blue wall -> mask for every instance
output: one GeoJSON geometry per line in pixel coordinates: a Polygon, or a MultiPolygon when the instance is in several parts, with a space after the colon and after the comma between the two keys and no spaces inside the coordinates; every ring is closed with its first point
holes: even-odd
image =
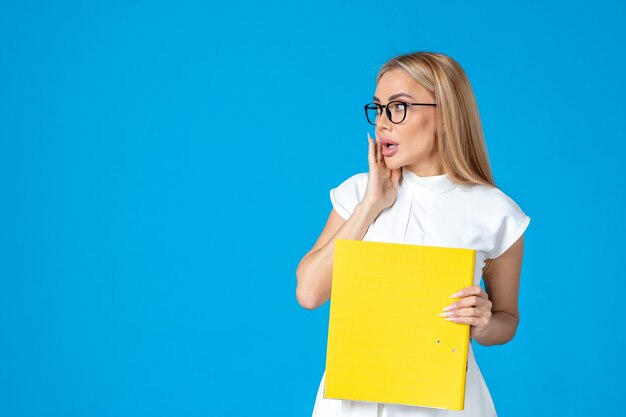
{"type": "Polygon", "coordinates": [[[626,252],[623,189],[626,130],[624,123],[624,6],[622,2],[361,2],[247,2],[226,5],[197,1],[155,2],[2,2],[0,8],[0,416],[309,416],[325,363],[328,303],[314,312],[301,308],[295,300],[296,265],[314,243],[331,209],[327,191],[354,173],[367,171],[367,126],[360,107],[371,99],[377,67],[394,55],[420,49],[450,54],[464,67],[476,92],[496,181],[532,219],[528,230],[520,296],[521,321],[515,340],[503,346],[476,347],[476,356],[501,416],[617,414],[623,409],[625,326],[622,298],[626,287],[621,265],[626,252]]]}

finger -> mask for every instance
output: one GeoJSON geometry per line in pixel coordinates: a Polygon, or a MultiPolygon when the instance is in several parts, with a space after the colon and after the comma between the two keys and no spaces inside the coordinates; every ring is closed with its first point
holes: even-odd
{"type": "Polygon", "coordinates": [[[485,294],[484,291],[480,285],[476,285],[468,288],[469,290],[469,294],[474,295],[476,295],[485,294]]]}
{"type": "Polygon", "coordinates": [[[375,160],[375,145],[373,139],[370,137],[368,132],[368,163],[373,164],[375,160]]]}
{"type": "Polygon", "coordinates": [[[487,309],[474,307],[470,307],[468,308],[462,308],[457,310],[453,312],[448,316],[441,316],[444,317],[473,317],[482,318],[480,317],[490,318],[492,315],[491,311],[487,309]]]}
{"type": "Polygon", "coordinates": [[[461,307],[480,306],[486,305],[489,302],[484,298],[479,296],[469,296],[465,297],[456,303],[461,307]]]}
{"type": "Polygon", "coordinates": [[[443,309],[445,311],[458,310],[462,308],[471,307],[475,306],[478,307],[487,307],[491,308],[491,301],[483,297],[477,296],[467,296],[451,304],[443,309]]]}
{"type": "Polygon", "coordinates": [[[401,170],[399,169],[395,169],[397,170],[392,170],[391,176],[390,177],[394,188],[398,185],[401,174],[401,170]]]}
{"type": "Polygon", "coordinates": [[[377,139],[376,144],[376,161],[377,163],[380,162],[381,157],[381,153],[380,144],[377,139]]]}
{"type": "Polygon", "coordinates": [[[448,317],[444,319],[458,324],[463,324],[475,326],[486,326],[488,323],[488,319],[484,317],[448,317]]]}
{"type": "Polygon", "coordinates": [[[457,298],[464,297],[470,295],[475,295],[479,294],[483,292],[482,287],[479,286],[481,285],[476,285],[472,286],[466,287],[455,293],[450,296],[450,298],[457,298]]]}

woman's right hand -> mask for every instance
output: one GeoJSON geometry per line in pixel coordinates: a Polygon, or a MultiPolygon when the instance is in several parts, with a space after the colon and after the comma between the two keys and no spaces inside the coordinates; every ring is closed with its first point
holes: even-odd
{"type": "Polygon", "coordinates": [[[396,198],[398,185],[401,175],[401,168],[392,170],[387,167],[382,152],[382,145],[370,137],[368,132],[368,158],[369,170],[368,181],[365,193],[362,202],[369,205],[379,212],[393,205],[396,198]]]}

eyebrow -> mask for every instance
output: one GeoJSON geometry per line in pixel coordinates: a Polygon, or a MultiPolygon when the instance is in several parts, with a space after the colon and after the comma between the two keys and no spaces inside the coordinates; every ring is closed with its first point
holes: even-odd
{"type": "MultiPolygon", "coordinates": [[[[389,97],[389,101],[391,101],[395,99],[403,96],[407,97],[411,99],[414,99],[414,97],[413,97],[407,93],[399,93],[397,94],[392,95],[389,97]]],[[[380,102],[380,99],[375,96],[373,97],[375,102],[380,102]]]]}

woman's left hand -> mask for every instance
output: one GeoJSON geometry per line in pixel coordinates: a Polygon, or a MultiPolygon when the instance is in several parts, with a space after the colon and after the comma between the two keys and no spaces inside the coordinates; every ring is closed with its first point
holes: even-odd
{"type": "Polygon", "coordinates": [[[489,299],[487,293],[479,286],[471,286],[463,289],[456,293],[451,295],[451,298],[461,298],[444,309],[440,316],[450,321],[461,324],[470,324],[470,337],[473,339],[480,337],[484,332],[492,316],[492,303],[489,299]]]}

